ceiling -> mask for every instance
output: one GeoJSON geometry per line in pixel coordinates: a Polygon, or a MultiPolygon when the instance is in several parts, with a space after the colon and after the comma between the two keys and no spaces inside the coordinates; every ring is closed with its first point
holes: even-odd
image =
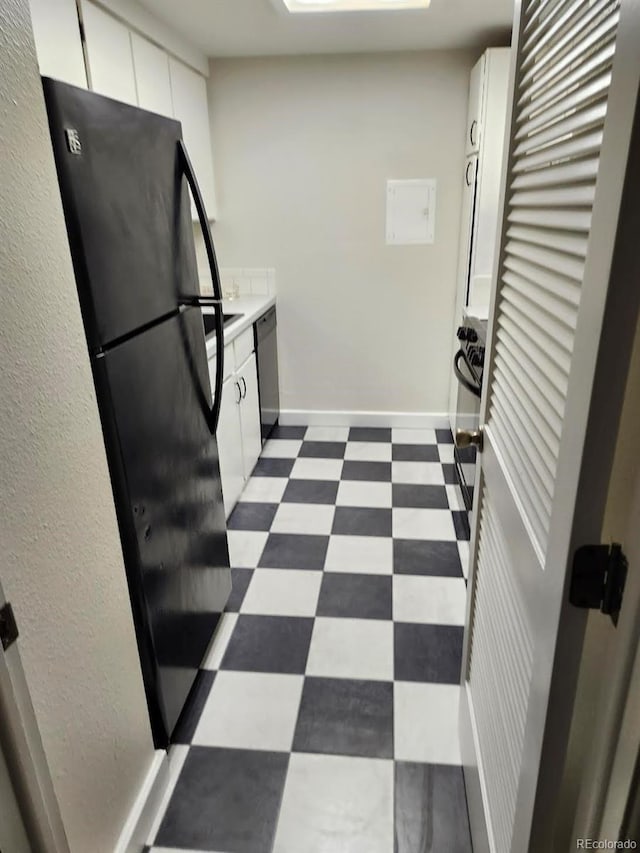
{"type": "Polygon", "coordinates": [[[196,45],[209,57],[254,56],[368,52],[403,50],[478,48],[508,44],[513,12],[513,0],[432,0],[428,10],[343,13],[326,13],[294,15],[287,13],[281,0],[179,0],[139,0],[143,5],[196,45]]]}

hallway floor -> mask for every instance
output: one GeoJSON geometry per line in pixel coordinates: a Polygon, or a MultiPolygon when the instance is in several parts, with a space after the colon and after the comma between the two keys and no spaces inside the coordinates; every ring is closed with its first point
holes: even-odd
{"type": "Polygon", "coordinates": [[[460,562],[468,560],[468,526],[454,490],[453,449],[450,431],[320,427],[279,427],[267,446],[228,524],[233,583],[232,595],[169,756],[176,786],[152,833],[153,853],[178,850],[239,853],[471,853],[457,731],[459,682],[466,590],[460,562]]]}

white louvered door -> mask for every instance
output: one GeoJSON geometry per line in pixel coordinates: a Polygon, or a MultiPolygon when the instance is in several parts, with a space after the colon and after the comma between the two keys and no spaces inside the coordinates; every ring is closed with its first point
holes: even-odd
{"type": "MultiPolygon", "coordinates": [[[[621,9],[637,22],[638,10],[625,0],[524,0],[517,8],[512,75],[514,94],[504,196],[504,223],[489,325],[487,380],[482,403],[484,446],[477,483],[462,686],[461,735],[475,852],[518,853],[540,849],[534,815],[539,806],[550,729],[550,694],[558,674],[558,650],[563,641],[565,586],[578,504],[577,491],[604,315],[635,102],[617,104],[613,128],[609,107],[616,85],[621,92],[629,81],[615,79],[638,71],[640,52],[629,50],[621,62],[617,48],[621,9]]],[[[560,753],[556,775],[561,776],[560,753]]]]}

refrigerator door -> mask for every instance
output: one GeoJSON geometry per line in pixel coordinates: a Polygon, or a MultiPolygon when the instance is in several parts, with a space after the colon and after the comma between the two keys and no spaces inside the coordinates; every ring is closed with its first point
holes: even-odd
{"type": "Polygon", "coordinates": [[[92,353],[176,310],[178,298],[198,293],[199,289],[188,191],[179,160],[180,123],[48,78],[42,80],[68,232],[89,347],[92,353]]]}
{"type": "Polygon", "coordinates": [[[211,396],[200,309],[190,308],[117,345],[95,360],[96,381],[102,412],[136,629],[156,746],[165,746],[183,707],[231,589],[231,582],[216,440],[210,424],[211,396]]]}

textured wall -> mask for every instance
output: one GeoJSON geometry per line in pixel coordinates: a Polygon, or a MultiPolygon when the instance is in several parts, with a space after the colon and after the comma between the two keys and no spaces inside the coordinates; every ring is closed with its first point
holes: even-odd
{"type": "Polygon", "coordinates": [[[467,99],[472,53],[450,52],[213,61],[210,66],[210,110],[219,212],[214,234],[222,267],[275,267],[278,297],[281,404],[284,409],[431,412],[447,412],[450,381],[467,99]],[[436,178],[438,196],[434,246],[385,246],[386,180],[404,178],[436,178]]]}
{"type": "Polygon", "coordinates": [[[0,576],[6,597],[14,604],[21,634],[20,650],[72,853],[110,852],[154,755],[101,432],[58,191],[32,37],[27,0],[0,0],[0,576]]]}

